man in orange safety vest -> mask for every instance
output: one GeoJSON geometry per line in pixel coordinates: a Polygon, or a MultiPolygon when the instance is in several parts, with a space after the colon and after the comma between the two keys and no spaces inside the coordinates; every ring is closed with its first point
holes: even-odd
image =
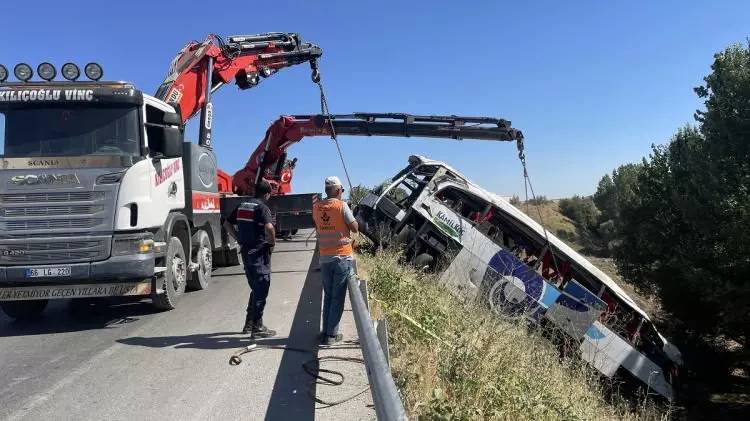
{"type": "Polygon", "coordinates": [[[343,312],[348,280],[353,272],[353,241],[352,234],[358,234],[358,224],[346,202],[342,200],[344,190],[338,177],[332,176],[325,179],[325,185],[326,199],[315,203],[313,207],[313,218],[315,223],[319,245],[319,258],[324,294],[322,331],[320,337],[321,343],[329,345],[342,341],[342,336],[338,331],[340,322],[343,312]]]}

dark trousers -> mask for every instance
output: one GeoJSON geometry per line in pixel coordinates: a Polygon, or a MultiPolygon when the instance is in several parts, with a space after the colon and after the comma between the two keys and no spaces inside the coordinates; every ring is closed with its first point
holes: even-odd
{"type": "MultiPolygon", "coordinates": [[[[268,270],[262,266],[255,265],[254,259],[243,253],[243,260],[246,277],[251,290],[247,310],[246,323],[252,323],[256,325],[262,325],[262,320],[268,294],[270,287],[270,274],[268,270]]],[[[267,261],[270,267],[270,260],[266,256],[267,261]]]]}
{"type": "Polygon", "coordinates": [[[246,321],[258,325],[262,325],[262,320],[267,297],[269,292],[270,284],[270,274],[257,273],[256,271],[246,270],[246,275],[251,292],[248,304],[246,321]]]}

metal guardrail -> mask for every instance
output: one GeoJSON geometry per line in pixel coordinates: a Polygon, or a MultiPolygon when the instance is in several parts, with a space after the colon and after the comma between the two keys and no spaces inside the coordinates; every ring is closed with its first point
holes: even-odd
{"type": "Polygon", "coordinates": [[[379,420],[407,420],[406,414],[390,371],[386,355],[379,341],[364,297],[360,289],[359,280],[356,274],[348,279],[348,289],[352,308],[366,369],[378,421],[379,420]]]}

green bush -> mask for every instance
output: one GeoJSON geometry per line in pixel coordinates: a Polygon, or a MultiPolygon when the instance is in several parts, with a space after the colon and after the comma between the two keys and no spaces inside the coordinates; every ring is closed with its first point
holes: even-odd
{"type": "Polygon", "coordinates": [[[349,193],[349,201],[352,206],[356,206],[372,189],[362,185],[358,185],[353,187],[349,193]]]}
{"type": "Polygon", "coordinates": [[[593,200],[589,197],[583,197],[576,195],[572,197],[560,200],[559,205],[561,213],[581,226],[585,228],[592,228],[596,226],[599,215],[599,212],[593,200]]]}

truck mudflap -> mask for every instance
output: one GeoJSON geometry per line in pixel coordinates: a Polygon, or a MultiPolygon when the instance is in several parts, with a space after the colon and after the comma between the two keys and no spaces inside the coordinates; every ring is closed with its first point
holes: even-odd
{"type": "Polygon", "coordinates": [[[154,290],[152,280],[147,279],[140,281],[113,283],[66,285],[29,286],[19,287],[0,287],[0,301],[16,301],[50,299],[87,298],[100,297],[127,296],[150,296],[154,290]]]}

